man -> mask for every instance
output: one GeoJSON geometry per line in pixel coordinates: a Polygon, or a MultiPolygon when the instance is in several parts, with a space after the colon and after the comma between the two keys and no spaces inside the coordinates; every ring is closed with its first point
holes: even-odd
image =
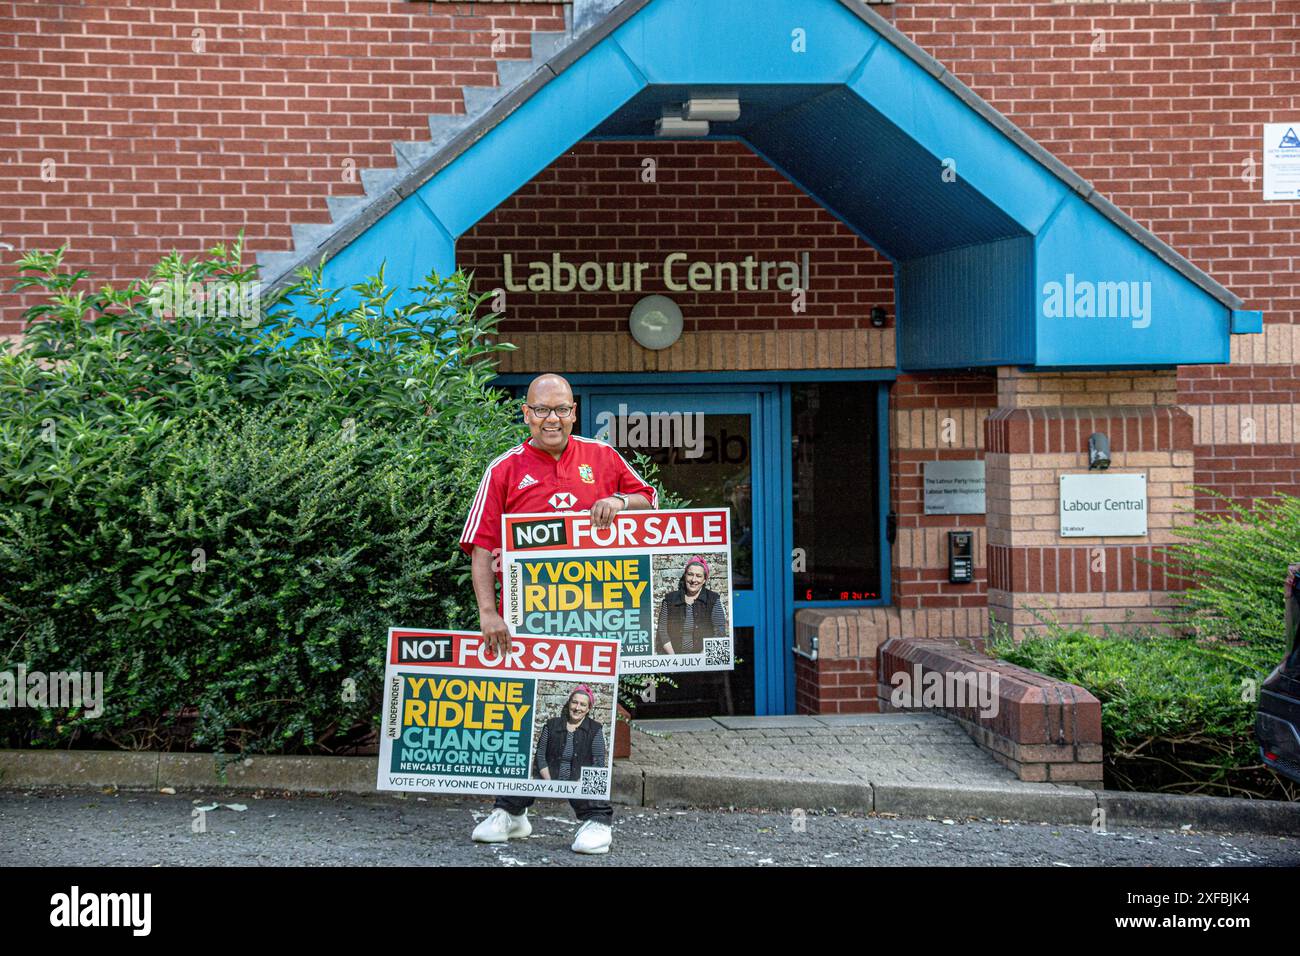
{"type": "MultiPolygon", "coordinates": [[[[543,374],[531,382],[522,411],[532,437],[490,462],[478,488],[459,545],[471,556],[473,585],[479,608],[480,630],[491,647],[501,653],[510,650],[510,633],[500,612],[496,589],[501,574],[494,564],[500,553],[502,514],[590,511],[594,528],[606,529],[619,512],[655,508],[657,492],[645,482],[614,448],[603,442],[571,435],[578,409],[568,382],[557,374],[543,374]]],[[[532,833],[526,810],[534,798],[497,797],[491,815],[474,830],[472,840],[496,844],[532,833]]],[[[606,853],[611,843],[612,806],[608,802],[575,800],[569,801],[582,825],[571,848],[578,853],[606,853]]]]}

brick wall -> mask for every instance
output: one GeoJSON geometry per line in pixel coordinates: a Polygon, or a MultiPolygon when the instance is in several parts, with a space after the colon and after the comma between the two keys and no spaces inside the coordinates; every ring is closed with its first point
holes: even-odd
{"type": "MultiPolygon", "coordinates": [[[[1023,395],[1030,404],[1002,406],[985,420],[988,521],[989,605],[992,615],[1018,635],[1037,629],[1041,607],[1062,623],[1100,626],[1157,622],[1160,609],[1172,603],[1169,592],[1181,586],[1162,567],[1145,563],[1159,557],[1159,547],[1177,540],[1174,528],[1191,520],[1182,509],[1191,504],[1193,472],[1192,417],[1172,403],[1131,405],[1134,383],[1128,375],[1109,373],[1076,373],[1059,393],[1065,405],[1041,405],[1042,391],[1019,391],[1022,372],[1004,368],[998,390],[1010,402],[1023,395]],[[1083,537],[1064,539],[1059,536],[1060,475],[1088,473],[1087,442],[1093,432],[1104,432],[1110,439],[1112,467],[1117,471],[1146,474],[1148,535],[1142,537],[1083,537]]],[[[1150,392],[1168,395],[1173,372],[1151,376],[1150,392]]]]}
{"type": "MultiPolygon", "coordinates": [[[[1232,366],[1182,368],[1177,375],[1177,400],[1197,421],[1195,481],[1233,495],[1260,496],[1279,491],[1300,494],[1300,457],[1292,424],[1300,398],[1300,274],[1293,265],[1300,252],[1300,225],[1296,203],[1262,201],[1262,123],[1300,120],[1300,72],[1293,67],[1300,30],[1300,7],[1290,0],[1236,0],[1225,2],[1071,4],[1054,2],[954,3],[949,0],[901,0],[878,11],[1028,134],[1096,186],[1103,195],[1265,315],[1264,335],[1234,336],[1232,366]]],[[[1209,508],[1209,497],[1200,496],[1195,505],[1209,508]]]]}
{"type": "MultiPolygon", "coordinates": [[[[496,58],[526,58],[529,32],[563,28],[560,3],[413,3],[406,0],[223,0],[136,0],[124,2],[0,5],[1,124],[0,241],[21,249],[70,243],[69,262],[92,269],[97,281],[135,277],[172,247],[194,253],[243,229],[252,250],[289,249],[291,223],[327,222],[325,195],[360,195],[357,170],[394,164],[389,142],[426,136],[426,115],[462,111],[460,84],[493,84],[496,58]]],[[[894,389],[892,467],[900,518],[895,599],[910,606],[979,604],[987,574],[981,560],[976,584],[954,593],[943,585],[941,534],[951,524],[919,515],[916,482],[925,457],[978,455],[982,418],[994,407],[1180,404],[1191,415],[1192,445],[1163,467],[1191,471],[1193,480],[1241,497],[1300,490],[1297,411],[1300,406],[1300,281],[1293,267],[1300,245],[1295,205],[1260,200],[1260,124],[1300,117],[1300,74],[1294,68],[1300,11],[1291,0],[1124,4],[900,2],[876,8],[989,102],[1148,228],[1266,314],[1263,335],[1233,337],[1234,366],[1100,376],[1000,376],[992,393],[987,375],[904,377],[894,389]],[[950,448],[925,436],[951,417],[958,437],[950,448]]],[[[890,265],[736,143],[579,144],[462,239],[462,256],[489,285],[498,246],[581,252],[594,224],[620,254],[658,259],[670,247],[716,259],[734,253],[814,250],[808,311],[795,314],[781,293],[685,296],[689,327],[681,348],[652,358],[629,345],[621,324],[633,297],[618,294],[595,302],[511,295],[506,328],[525,342],[537,362],[572,368],[667,369],[861,367],[892,364],[894,332],[864,325],[872,304],[893,310],[890,265]],[[550,351],[548,330],[583,330],[561,339],[574,353],[550,351]],[[643,182],[644,158],[655,159],[656,182],[643,182]]],[[[1116,551],[1117,593],[1138,585],[1137,554],[1116,551]]],[[[19,300],[5,296],[0,331],[15,331],[19,300]]]]}
{"type": "Polygon", "coordinates": [[[802,714],[879,713],[876,691],[877,678],[875,657],[842,659],[824,658],[813,660],[797,655],[795,659],[796,683],[796,712],[802,714]]]}
{"type": "MultiPolygon", "coordinates": [[[[290,250],[292,223],[329,222],[325,196],[361,195],[360,169],[395,166],[391,142],[429,137],[428,114],[463,112],[461,84],[494,85],[497,58],[529,58],[530,32],[563,30],[563,6],[558,3],[428,3],[386,0],[133,0],[127,2],[0,3],[0,205],[0,240],[19,250],[69,244],[68,261],[92,269],[96,280],[133,279],[173,248],[194,254],[243,230],[250,250],[290,250]]],[[[15,332],[22,305],[4,296],[0,332],[15,332]]],[[[12,269],[0,273],[7,287],[12,269]]]]}
{"type": "MultiPolygon", "coordinates": [[[[652,293],[669,293],[683,311],[684,334],[775,331],[870,331],[856,340],[882,337],[869,323],[872,306],[885,306],[892,320],[893,270],[889,262],[743,145],[732,142],[583,142],[562,156],[461,237],[457,245],[458,261],[474,274],[479,291],[504,287],[503,254],[512,254],[516,282],[527,275],[526,263],[561,254],[567,262],[648,263],[641,291],[506,292],[503,334],[561,332],[612,333],[626,339],[628,314],[639,299],[652,293]],[[796,260],[807,250],[810,270],[805,311],[795,311],[791,293],[774,286],[766,291],[666,292],[662,264],[670,253],[686,253],[691,261],[796,260]],[[645,181],[648,162],[655,181],[645,181]]],[[[684,268],[677,266],[675,279],[684,280],[684,268]]]]}
{"type": "Polygon", "coordinates": [[[880,709],[877,693],[879,651],[890,639],[913,638],[940,640],[948,644],[967,639],[976,649],[982,649],[989,630],[988,612],[982,607],[909,609],[893,606],[858,608],[802,609],[795,613],[795,635],[796,709],[798,713],[875,713],[880,709]]]}
{"type": "MultiPolygon", "coordinates": [[[[1273,496],[1277,491],[1300,496],[1300,458],[1296,451],[1300,436],[1300,396],[1296,394],[1300,356],[1300,325],[1266,325],[1263,334],[1234,337],[1232,355],[1234,365],[1185,367],[1178,370],[1180,401],[1193,418],[1196,484],[1239,499],[1273,496]]],[[[1197,493],[1196,507],[1220,512],[1227,506],[1208,494],[1197,493]]]]}
{"type": "Polygon", "coordinates": [[[892,599],[900,608],[978,608],[986,605],[986,546],[983,515],[924,515],[923,472],[926,461],[983,459],[985,418],[997,405],[997,378],[994,369],[962,373],[899,376],[890,394],[891,439],[890,458],[891,503],[897,515],[897,537],[893,548],[892,599]],[[957,585],[948,583],[947,531],[965,528],[974,532],[975,571],[973,583],[957,585]]]}

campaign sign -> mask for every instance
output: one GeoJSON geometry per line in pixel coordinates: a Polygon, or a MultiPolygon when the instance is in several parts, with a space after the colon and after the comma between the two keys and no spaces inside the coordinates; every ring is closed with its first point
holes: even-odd
{"type": "Polygon", "coordinates": [[[620,667],[626,673],[731,670],[734,666],[734,637],[729,509],[686,509],[666,511],[630,511],[617,515],[609,527],[597,530],[586,513],[503,515],[502,560],[504,617],[512,632],[560,635],[573,638],[614,638],[620,642],[620,667]]]}
{"type": "Polygon", "coordinates": [[[618,641],[514,634],[509,652],[496,654],[480,633],[393,628],[389,631],[377,790],[567,797],[571,799],[605,799],[609,797],[617,687],[618,641]],[[563,759],[565,737],[570,731],[577,746],[567,761],[563,759]]]}

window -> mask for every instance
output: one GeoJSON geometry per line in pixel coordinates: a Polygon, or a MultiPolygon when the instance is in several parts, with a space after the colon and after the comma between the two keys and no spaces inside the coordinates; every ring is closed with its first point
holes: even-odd
{"type": "Polygon", "coordinates": [[[879,386],[873,382],[836,382],[832,383],[797,383],[792,386],[792,476],[794,599],[798,601],[869,601],[881,598],[877,395],[879,386]]]}

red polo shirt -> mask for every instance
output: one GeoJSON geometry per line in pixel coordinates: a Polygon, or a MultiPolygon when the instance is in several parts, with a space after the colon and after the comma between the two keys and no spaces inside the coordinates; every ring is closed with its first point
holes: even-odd
{"type": "Polygon", "coordinates": [[[477,545],[494,552],[501,547],[501,520],[503,514],[588,511],[599,500],[617,492],[644,495],[654,508],[657,504],[657,494],[611,445],[601,441],[570,435],[565,448],[558,460],[526,441],[495,459],[486,469],[471,507],[460,541],[461,549],[470,554],[477,545]]]}

